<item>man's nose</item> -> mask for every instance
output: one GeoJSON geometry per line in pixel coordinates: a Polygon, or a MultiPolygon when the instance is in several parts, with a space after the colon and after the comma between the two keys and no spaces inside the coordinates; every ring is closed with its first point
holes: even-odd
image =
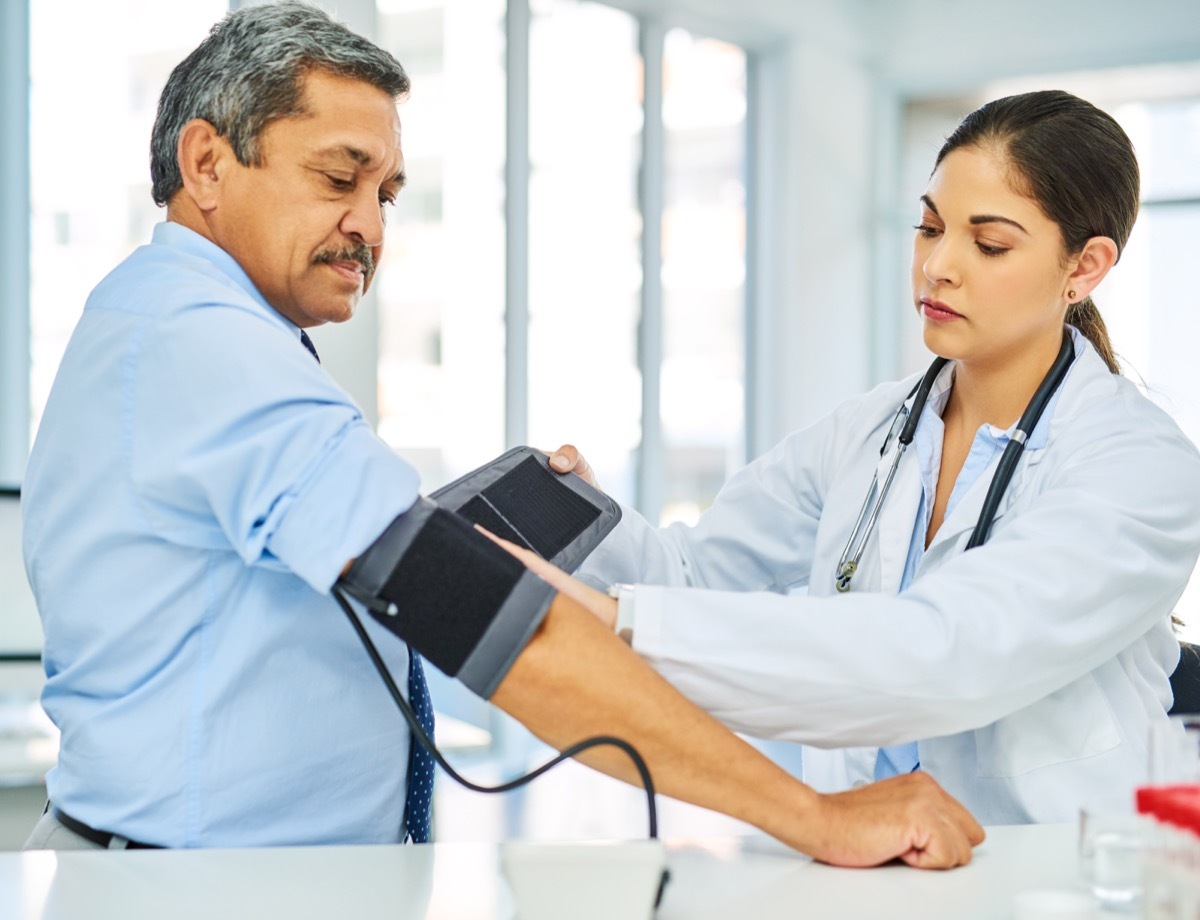
{"type": "Polygon", "coordinates": [[[382,245],[384,234],[384,226],[383,207],[374,194],[364,190],[364,193],[356,196],[350,210],[344,215],[340,228],[345,235],[373,248],[382,245]]]}

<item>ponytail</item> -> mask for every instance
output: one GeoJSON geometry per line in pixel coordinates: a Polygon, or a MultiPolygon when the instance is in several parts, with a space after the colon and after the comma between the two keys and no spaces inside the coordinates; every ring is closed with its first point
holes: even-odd
{"type": "Polygon", "coordinates": [[[1120,374],[1121,370],[1114,353],[1107,329],[1096,305],[1089,295],[1081,301],[1069,305],[1066,314],[1065,321],[1079,330],[1090,342],[1113,374],[1120,374]]]}

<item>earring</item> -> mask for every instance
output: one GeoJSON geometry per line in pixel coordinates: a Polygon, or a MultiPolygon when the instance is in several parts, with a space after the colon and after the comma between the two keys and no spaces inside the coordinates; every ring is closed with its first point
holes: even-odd
{"type": "Polygon", "coordinates": [[[1067,291],[1067,298],[1070,302],[1074,302],[1076,298],[1076,293],[1074,289],[1067,291]]]}

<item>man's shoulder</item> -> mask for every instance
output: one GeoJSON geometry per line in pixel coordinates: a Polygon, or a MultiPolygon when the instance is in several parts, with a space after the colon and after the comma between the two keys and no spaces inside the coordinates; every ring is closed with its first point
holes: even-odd
{"type": "Polygon", "coordinates": [[[185,246],[175,245],[156,231],[154,241],[135,250],[97,285],[87,300],[81,325],[88,329],[84,340],[96,348],[122,351],[141,375],[177,374],[203,356],[202,365],[217,370],[245,362],[270,363],[276,355],[286,362],[293,351],[306,357],[287,322],[260,297],[235,261],[211,244],[185,239],[185,246]]]}
{"type": "Polygon", "coordinates": [[[89,297],[88,308],[119,310],[123,312],[154,314],[202,303],[226,303],[232,306],[252,306],[255,299],[222,267],[199,254],[152,242],[136,249],[100,282],[89,297]]]}

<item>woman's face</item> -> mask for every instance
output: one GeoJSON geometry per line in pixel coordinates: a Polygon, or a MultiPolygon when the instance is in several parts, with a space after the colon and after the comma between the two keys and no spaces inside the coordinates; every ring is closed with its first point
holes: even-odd
{"type": "Polygon", "coordinates": [[[913,301],[922,318],[925,345],[936,354],[958,360],[965,368],[994,369],[1058,353],[1066,308],[1065,289],[1072,265],[1062,259],[1063,243],[1059,227],[1045,216],[1035,201],[1012,190],[1006,158],[992,150],[969,146],[948,154],[931,177],[921,201],[921,217],[914,240],[912,267],[913,301]]]}

